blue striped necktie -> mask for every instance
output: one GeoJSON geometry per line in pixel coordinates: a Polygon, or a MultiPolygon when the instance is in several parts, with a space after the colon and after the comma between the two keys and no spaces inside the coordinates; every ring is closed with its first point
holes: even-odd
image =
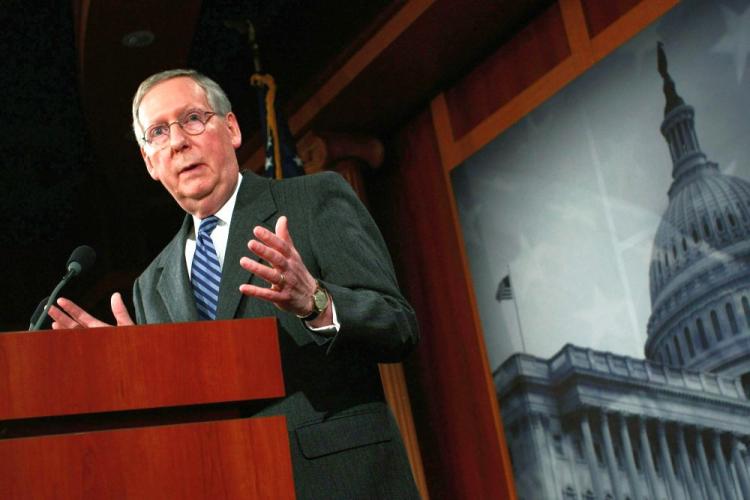
{"type": "Polygon", "coordinates": [[[220,220],[215,216],[211,216],[201,221],[197,237],[196,248],[191,268],[191,280],[197,308],[200,319],[207,320],[215,320],[221,277],[221,268],[213,242],[210,235],[220,220]]]}

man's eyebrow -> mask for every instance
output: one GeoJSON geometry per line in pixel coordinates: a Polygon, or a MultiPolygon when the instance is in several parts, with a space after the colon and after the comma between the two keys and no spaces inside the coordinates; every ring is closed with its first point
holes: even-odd
{"type": "MultiPolygon", "coordinates": [[[[190,104],[181,108],[176,115],[176,119],[180,119],[186,114],[192,111],[208,111],[203,107],[205,106],[190,104]]],[[[150,128],[156,125],[160,125],[172,121],[165,118],[153,122],[149,125],[142,124],[143,128],[146,129],[150,128]]]]}
{"type": "Polygon", "coordinates": [[[202,107],[190,107],[186,109],[181,113],[178,116],[182,117],[183,116],[191,113],[197,111],[205,112],[209,111],[207,110],[202,107]]]}

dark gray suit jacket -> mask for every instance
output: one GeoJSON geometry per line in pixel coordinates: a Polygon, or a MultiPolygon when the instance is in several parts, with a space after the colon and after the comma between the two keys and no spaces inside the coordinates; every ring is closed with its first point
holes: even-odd
{"type": "MultiPolygon", "coordinates": [[[[298,499],[335,499],[418,498],[398,430],[385,403],[376,363],[398,360],[409,351],[419,336],[413,311],[399,291],[387,249],[375,224],[348,184],[337,174],[325,173],[279,181],[270,180],[244,172],[230,227],[220,289],[217,319],[277,316],[287,397],[248,406],[246,415],[286,415],[298,499]],[[333,298],[341,328],[334,338],[326,340],[311,334],[295,315],[278,311],[272,304],[243,296],[238,289],[241,283],[266,284],[238,266],[241,256],[254,257],[246,247],[256,224],[273,230],[280,215],[288,216],[290,234],[310,273],[322,283],[333,298]]],[[[137,323],[185,322],[198,320],[184,255],[185,241],[192,228],[192,217],[187,215],[180,231],[134,283],[134,301],[137,323]]]]}

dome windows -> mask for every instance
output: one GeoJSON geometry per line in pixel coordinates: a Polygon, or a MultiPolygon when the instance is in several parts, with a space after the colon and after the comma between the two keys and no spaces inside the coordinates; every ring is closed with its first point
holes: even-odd
{"type": "Polygon", "coordinates": [[[743,296],[741,302],[744,314],[745,322],[740,326],[740,319],[736,316],[735,305],[731,299],[724,301],[721,309],[715,308],[708,311],[708,318],[710,322],[714,340],[708,340],[711,332],[707,332],[702,317],[697,317],[694,324],[685,324],[681,330],[674,330],[670,336],[661,346],[657,355],[664,365],[669,366],[683,367],[702,353],[709,350],[711,346],[724,341],[727,335],[736,336],[742,334],[745,323],[750,327],[750,301],[747,296],[743,296]]]}
{"type": "Polygon", "coordinates": [[[690,333],[689,327],[685,327],[683,332],[684,334],[685,342],[688,348],[689,357],[692,358],[695,356],[695,351],[694,347],[690,333]]]}
{"type": "Polygon", "coordinates": [[[745,318],[748,328],[750,328],[750,304],[746,296],[743,296],[741,300],[742,305],[745,318]]]}
{"type": "Polygon", "coordinates": [[[681,350],[679,344],[677,336],[676,335],[673,339],[674,349],[678,363],[678,366],[683,366],[684,362],[681,350]]]}
{"type": "Polygon", "coordinates": [[[665,348],[663,352],[663,356],[662,356],[664,364],[668,366],[672,366],[673,364],[671,353],[668,347],[666,345],[665,348]]]}
{"type": "Polygon", "coordinates": [[[731,333],[736,336],[739,332],[739,329],[733,309],[732,304],[728,302],[725,306],[726,314],[729,321],[731,333]]]}
{"type": "Polygon", "coordinates": [[[717,313],[713,310],[711,310],[710,315],[711,320],[714,331],[716,338],[719,342],[723,340],[723,336],[717,313]]]}
{"type": "Polygon", "coordinates": [[[701,348],[706,351],[709,347],[709,344],[703,323],[701,318],[698,318],[696,322],[696,326],[699,333],[699,337],[701,344],[701,348]]]}

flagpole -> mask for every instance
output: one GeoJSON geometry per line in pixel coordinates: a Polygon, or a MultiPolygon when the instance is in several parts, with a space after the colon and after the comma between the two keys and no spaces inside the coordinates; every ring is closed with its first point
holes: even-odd
{"type": "MultiPolygon", "coordinates": [[[[512,294],[512,300],[516,314],[520,340],[521,340],[522,352],[527,354],[522,327],[520,319],[520,315],[518,307],[517,298],[515,293],[512,294]]],[[[509,262],[507,266],[508,272],[509,281],[512,292],[513,281],[511,275],[510,265],[509,262]]]]}

